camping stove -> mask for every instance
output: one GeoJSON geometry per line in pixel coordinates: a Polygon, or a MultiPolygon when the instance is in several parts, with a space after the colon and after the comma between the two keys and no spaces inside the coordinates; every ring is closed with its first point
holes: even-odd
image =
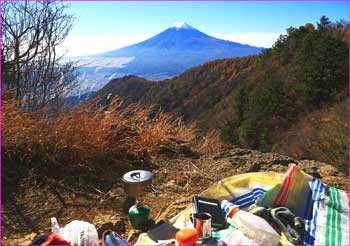
{"type": "Polygon", "coordinates": [[[134,170],[124,174],[122,180],[124,183],[124,189],[127,196],[124,206],[124,211],[128,213],[131,223],[134,227],[138,229],[142,229],[148,227],[153,221],[149,220],[148,218],[150,211],[150,207],[147,205],[140,202],[140,199],[144,196],[149,192],[151,192],[157,196],[158,192],[152,184],[153,173],[143,170],[134,170]]]}

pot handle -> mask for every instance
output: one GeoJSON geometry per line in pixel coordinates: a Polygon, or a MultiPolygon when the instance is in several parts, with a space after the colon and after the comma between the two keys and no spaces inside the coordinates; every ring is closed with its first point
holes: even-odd
{"type": "Polygon", "coordinates": [[[157,195],[161,193],[151,184],[151,185],[146,186],[145,189],[146,191],[150,191],[152,193],[157,196],[157,195]]]}
{"type": "Polygon", "coordinates": [[[138,181],[140,181],[141,175],[140,173],[136,172],[132,174],[131,173],[130,177],[135,180],[138,181]]]}

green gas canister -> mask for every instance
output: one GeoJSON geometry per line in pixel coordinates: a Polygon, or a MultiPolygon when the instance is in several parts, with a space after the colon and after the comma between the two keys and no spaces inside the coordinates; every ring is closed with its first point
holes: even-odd
{"type": "Polygon", "coordinates": [[[143,229],[149,226],[150,221],[148,218],[148,217],[150,213],[150,207],[147,205],[132,205],[134,206],[130,207],[128,214],[130,218],[130,221],[133,227],[137,229],[143,229]]]}

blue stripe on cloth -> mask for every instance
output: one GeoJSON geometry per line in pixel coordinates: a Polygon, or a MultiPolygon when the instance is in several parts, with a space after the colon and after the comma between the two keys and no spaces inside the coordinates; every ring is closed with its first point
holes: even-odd
{"type": "Polygon", "coordinates": [[[312,214],[312,205],[313,205],[312,201],[312,197],[313,191],[315,184],[315,178],[313,178],[310,185],[310,190],[308,190],[308,194],[306,195],[307,199],[307,202],[303,217],[302,219],[304,220],[305,228],[304,234],[302,238],[305,245],[310,241],[309,238],[310,237],[309,232],[309,221],[311,220],[312,214]]]}
{"type": "Polygon", "coordinates": [[[259,188],[253,188],[255,189],[251,189],[253,190],[245,194],[235,198],[232,200],[231,201],[232,203],[237,202],[242,199],[250,196],[255,193],[261,192],[265,193],[266,191],[266,190],[259,188]]]}
{"type": "Polygon", "coordinates": [[[244,208],[249,206],[255,203],[255,201],[263,195],[266,191],[266,190],[259,188],[254,188],[253,190],[245,194],[235,198],[234,199],[229,202],[231,202],[236,205],[239,205],[239,208],[244,208]]]}
{"type": "MultiPolygon", "coordinates": [[[[313,219],[312,218],[313,228],[311,232],[311,236],[315,239],[317,237],[315,237],[317,225],[317,218],[321,201],[323,191],[324,187],[324,186],[321,182],[317,180],[317,181],[320,185],[320,189],[319,187],[317,195],[315,195],[315,199],[314,200],[316,204],[314,205],[316,206],[313,219]]],[[[314,244],[314,241],[313,242],[314,244]]]]}
{"type": "Polygon", "coordinates": [[[311,190],[312,194],[311,197],[312,199],[310,209],[312,213],[311,215],[311,219],[308,215],[306,222],[305,220],[306,230],[306,236],[304,241],[304,245],[314,245],[315,240],[316,224],[318,214],[318,210],[323,189],[323,184],[316,179],[314,177],[311,184],[311,190]]]}
{"type": "Polygon", "coordinates": [[[244,208],[250,206],[250,205],[255,203],[264,193],[257,193],[259,194],[254,194],[253,196],[248,199],[243,200],[237,203],[237,202],[234,204],[239,205],[240,208],[244,208]]]}
{"type": "Polygon", "coordinates": [[[232,201],[232,203],[237,204],[239,205],[252,200],[252,197],[255,201],[256,197],[260,197],[263,193],[264,195],[264,192],[256,192],[254,194],[253,192],[250,196],[246,197],[242,198],[244,199],[235,200],[237,201],[232,201]]]}
{"type": "Polygon", "coordinates": [[[239,205],[239,209],[242,209],[248,207],[256,202],[252,200],[253,201],[250,201],[247,203],[239,205]]]}
{"type": "Polygon", "coordinates": [[[315,189],[312,189],[312,214],[313,218],[308,221],[308,226],[309,224],[307,231],[309,233],[308,244],[310,245],[314,245],[314,241],[315,241],[314,235],[312,235],[312,229],[313,221],[315,217],[315,201],[318,195],[320,187],[320,182],[317,181],[319,180],[315,180],[315,189]]]}

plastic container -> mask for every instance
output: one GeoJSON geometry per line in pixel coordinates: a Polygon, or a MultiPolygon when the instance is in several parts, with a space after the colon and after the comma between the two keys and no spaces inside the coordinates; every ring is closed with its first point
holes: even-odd
{"type": "Polygon", "coordinates": [[[99,245],[98,234],[96,229],[95,226],[89,223],[84,221],[74,220],[66,225],[62,228],[61,229],[55,217],[54,217],[52,218],[51,219],[51,224],[52,232],[53,232],[61,236],[73,246],[95,246],[99,245]]]}
{"type": "Polygon", "coordinates": [[[266,245],[278,245],[280,240],[280,236],[272,227],[267,221],[260,217],[245,211],[239,209],[233,204],[228,201],[224,200],[221,204],[222,208],[227,220],[231,220],[235,226],[237,226],[240,231],[249,238],[255,242],[259,244],[266,245]]]}

